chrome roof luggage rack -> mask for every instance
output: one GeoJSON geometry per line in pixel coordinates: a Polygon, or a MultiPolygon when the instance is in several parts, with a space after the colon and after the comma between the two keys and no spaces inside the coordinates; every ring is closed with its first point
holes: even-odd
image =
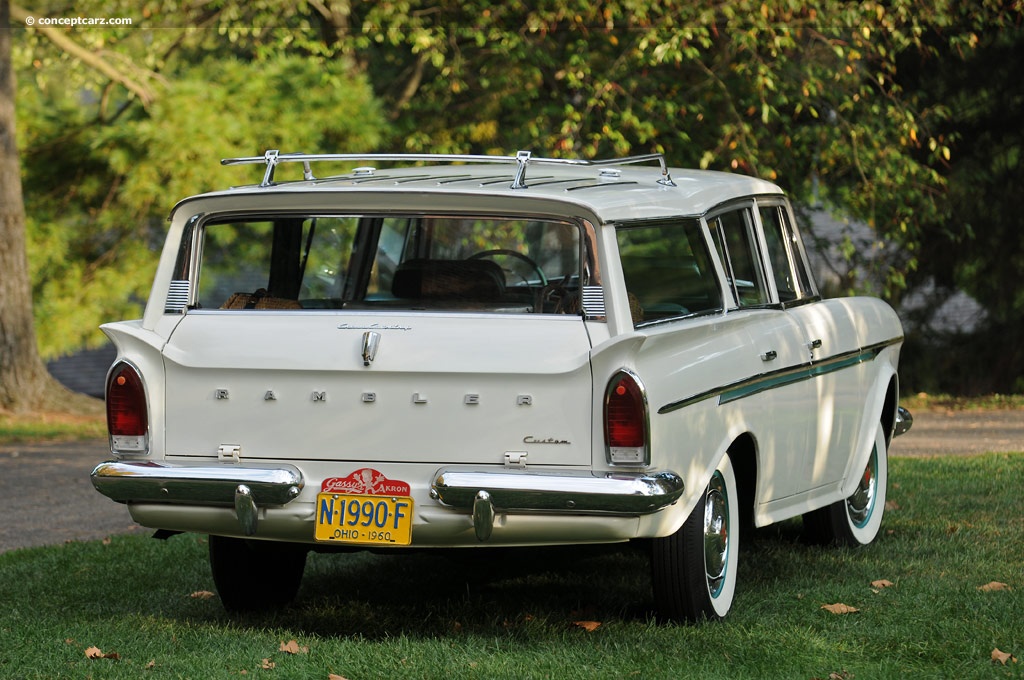
{"type": "Polygon", "coordinates": [[[310,164],[317,162],[345,161],[427,162],[444,163],[475,163],[518,164],[510,189],[526,189],[526,167],[531,163],[541,164],[597,167],[659,162],[662,176],[657,183],[666,186],[676,186],[670,176],[664,155],[659,153],[600,160],[571,159],[536,157],[529,151],[518,151],[515,156],[454,154],[388,154],[384,153],[362,154],[327,154],[281,153],[277,150],[267,150],[262,156],[222,159],[221,165],[266,164],[266,169],[260,187],[267,187],[274,184],[275,168],[281,163],[302,163],[304,180],[315,180],[310,164]]]}

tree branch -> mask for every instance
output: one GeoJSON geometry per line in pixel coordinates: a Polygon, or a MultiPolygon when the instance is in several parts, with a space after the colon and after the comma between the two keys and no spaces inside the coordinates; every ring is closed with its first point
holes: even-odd
{"type": "MultiPolygon", "coordinates": [[[[31,27],[43,35],[55,45],[88,66],[123,86],[138,97],[144,107],[148,107],[154,100],[155,96],[150,89],[130,78],[119,70],[97,55],[85,49],[53,27],[36,25],[31,27]]],[[[11,17],[18,21],[23,22],[31,15],[21,7],[12,4],[10,7],[11,17]]]]}

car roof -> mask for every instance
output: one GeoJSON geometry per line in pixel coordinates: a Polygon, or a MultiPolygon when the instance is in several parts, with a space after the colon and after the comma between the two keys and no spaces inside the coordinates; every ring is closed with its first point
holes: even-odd
{"type": "Polygon", "coordinates": [[[669,168],[660,154],[595,161],[536,158],[524,151],[514,156],[484,156],[424,154],[310,155],[267,152],[266,156],[223,160],[223,165],[266,164],[263,183],[205,195],[252,193],[332,192],[345,193],[366,191],[426,194],[430,193],[541,199],[570,203],[586,208],[605,222],[678,216],[700,216],[722,203],[754,195],[782,195],[782,190],[773,183],[743,175],[712,171],[669,168]],[[275,169],[281,163],[303,163],[303,180],[275,181],[275,169]],[[358,164],[342,174],[316,178],[311,165],[331,162],[336,168],[339,163],[358,164]],[[427,163],[413,167],[387,167],[398,161],[427,163]],[[658,167],[640,165],[657,163],[658,167]]]}

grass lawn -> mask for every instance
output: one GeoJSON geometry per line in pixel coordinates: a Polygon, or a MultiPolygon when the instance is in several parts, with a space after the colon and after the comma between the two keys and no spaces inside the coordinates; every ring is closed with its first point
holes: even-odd
{"type": "Polygon", "coordinates": [[[61,413],[39,413],[17,414],[0,410],[0,445],[28,442],[71,440],[89,438],[107,438],[106,422],[103,415],[76,415],[61,413]]]}
{"type": "Polygon", "coordinates": [[[115,536],[110,540],[0,553],[0,678],[332,678],[581,678],[983,678],[1024,677],[1024,500],[1019,490],[1024,473],[1024,455],[992,454],[974,458],[892,459],[890,505],[879,541],[862,551],[813,547],[799,543],[799,521],[759,531],[741,552],[741,580],[733,612],[725,623],[697,626],[664,625],[653,620],[646,559],[631,551],[593,556],[577,551],[554,554],[537,552],[459,561],[424,553],[403,556],[357,555],[312,555],[298,602],[291,609],[271,615],[231,617],[213,597],[204,536],[181,535],[163,542],[140,536],[115,536]],[[821,607],[841,603],[857,611],[836,615],[821,607]],[[1014,655],[1004,664],[992,658],[995,649],[1014,655]],[[107,658],[87,658],[91,647],[107,658]]]}

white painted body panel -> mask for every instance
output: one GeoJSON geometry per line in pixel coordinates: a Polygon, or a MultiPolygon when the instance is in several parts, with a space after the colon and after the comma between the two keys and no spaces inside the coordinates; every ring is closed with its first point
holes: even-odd
{"type": "Polygon", "coordinates": [[[265,311],[247,314],[207,312],[186,315],[165,346],[167,454],[178,456],[215,456],[222,443],[241,446],[241,459],[337,460],[336,474],[352,472],[347,461],[503,464],[505,452],[527,452],[531,465],[590,466],[591,458],[589,339],[580,317],[503,315],[303,313],[265,311]],[[361,338],[373,328],[382,335],[377,355],[370,366],[362,365],[361,338]]]}

